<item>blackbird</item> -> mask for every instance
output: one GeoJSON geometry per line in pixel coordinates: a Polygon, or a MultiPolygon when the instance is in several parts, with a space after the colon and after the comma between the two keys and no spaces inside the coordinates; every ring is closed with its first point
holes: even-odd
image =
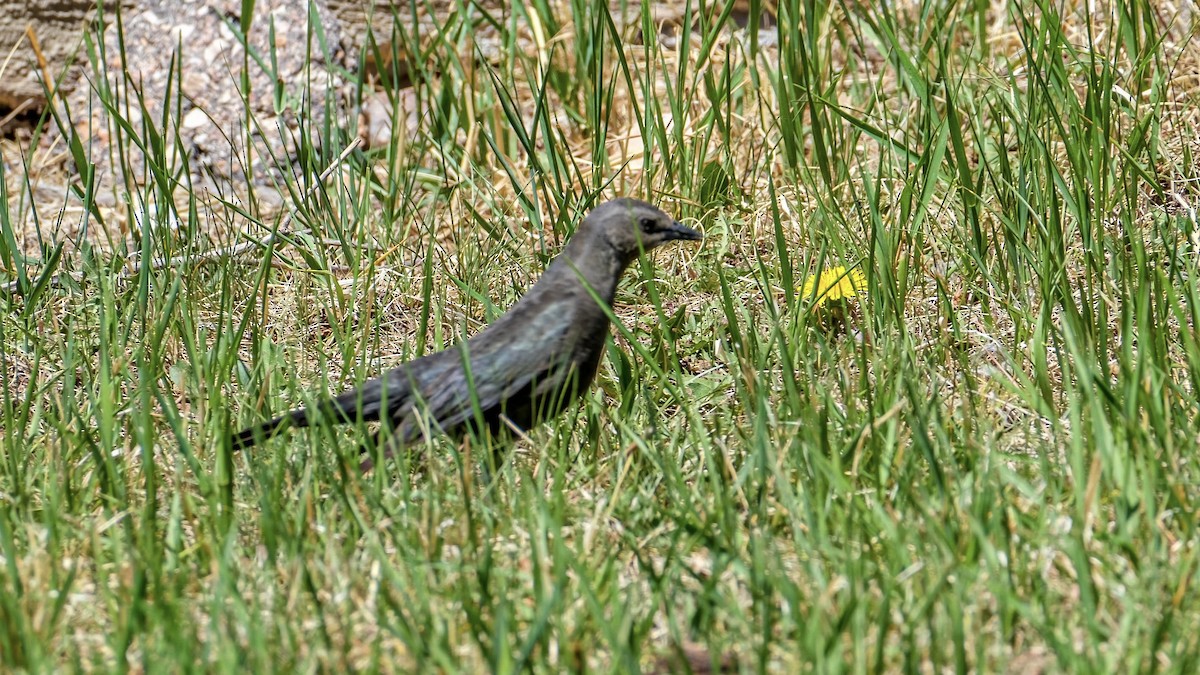
{"type": "MultiPolygon", "coordinates": [[[[649,203],[624,197],[594,207],[539,280],[511,309],[473,337],[445,350],[415,359],[311,409],[301,408],[232,435],[234,448],[249,447],[290,427],[304,427],[321,423],[352,423],[385,420],[378,437],[388,458],[425,434],[439,431],[454,439],[485,430],[495,434],[510,424],[521,431],[558,414],[587,389],[596,373],[609,327],[609,312],[619,280],[625,269],[643,253],[672,240],[701,240],[702,234],[680,223],[649,203]]],[[[370,459],[363,462],[363,470],[371,468],[370,459]]]]}

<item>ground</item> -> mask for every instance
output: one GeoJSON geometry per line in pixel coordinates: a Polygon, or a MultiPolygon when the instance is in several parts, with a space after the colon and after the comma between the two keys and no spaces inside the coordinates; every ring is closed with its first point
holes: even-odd
{"type": "MultiPolygon", "coordinates": [[[[680,25],[613,17],[584,4],[517,3],[504,19],[463,11],[422,39],[411,90],[390,91],[407,121],[360,149],[354,114],[288,130],[300,156],[282,160],[267,200],[253,177],[225,188],[196,188],[167,106],[110,130],[114,176],[93,176],[83,145],[6,132],[1,210],[0,440],[0,655],[9,669],[538,671],[787,672],[1194,672],[1200,653],[1200,604],[1196,600],[1200,349],[1196,211],[1200,53],[1189,5],[1015,1],[986,3],[778,3],[775,20],[742,24],[706,10],[680,25]],[[703,246],[666,248],[628,273],[617,298],[617,325],[597,383],[578,409],[528,433],[489,467],[489,449],[435,438],[369,475],[357,472],[357,428],[292,433],[243,455],[230,451],[228,433],[475,333],[527,290],[591,205],[619,194],[649,199],[706,234],[703,246]],[[470,48],[481,21],[511,47],[499,56],[470,48]]],[[[117,113],[140,104],[110,99],[117,113]]]]}

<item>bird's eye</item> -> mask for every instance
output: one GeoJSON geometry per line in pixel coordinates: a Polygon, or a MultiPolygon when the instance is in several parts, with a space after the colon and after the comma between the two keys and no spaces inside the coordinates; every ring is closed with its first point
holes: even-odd
{"type": "Polygon", "coordinates": [[[655,226],[655,221],[651,218],[647,217],[641,219],[639,224],[643,232],[650,232],[654,230],[655,226]]]}

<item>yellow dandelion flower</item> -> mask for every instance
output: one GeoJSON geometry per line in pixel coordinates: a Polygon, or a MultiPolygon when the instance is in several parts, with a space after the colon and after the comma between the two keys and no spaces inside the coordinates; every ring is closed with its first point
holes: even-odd
{"type": "Polygon", "coordinates": [[[862,291],[866,291],[867,285],[865,274],[858,268],[848,270],[841,265],[824,270],[819,276],[819,282],[816,274],[810,275],[805,281],[801,295],[806,298],[813,298],[816,294],[815,306],[819,307],[830,301],[854,298],[862,291]]]}

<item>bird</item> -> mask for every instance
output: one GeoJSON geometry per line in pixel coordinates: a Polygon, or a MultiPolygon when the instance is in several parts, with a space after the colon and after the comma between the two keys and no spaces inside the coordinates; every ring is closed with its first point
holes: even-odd
{"type": "MultiPolygon", "coordinates": [[[[702,233],[679,222],[650,203],[632,198],[618,198],[602,203],[591,210],[537,282],[504,314],[469,339],[443,350],[405,363],[310,409],[299,408],[231,435],[234,449],[245,449],[289,429],[315,425],[383,421],[375,441],[387,459],[434,430],[458,441],[470,434],[505,432],[507,426],[523,431],[560,414],[589,387],[597,371],[609,330],[611,308],[619,280],[627,268],[642,254],[672,241],[702,241],[702,233]]],[[[368,457],[359,464],[362,471],[371,469],[374,461],[368,457]]],[[[363,455],[373,446],[363,444],[363,455]]]]}

